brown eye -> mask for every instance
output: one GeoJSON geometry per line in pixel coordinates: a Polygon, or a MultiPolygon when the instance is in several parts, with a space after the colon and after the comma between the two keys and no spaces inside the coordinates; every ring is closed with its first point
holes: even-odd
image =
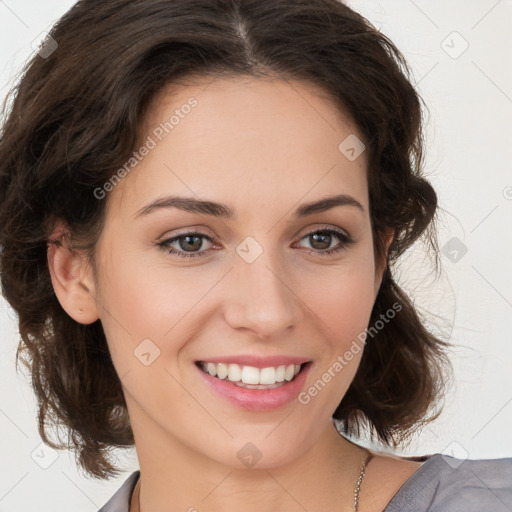
{"type": "Polygon", "coordinates": [[[177,240],[181,249],[187,251],[192,251],[192,252],[201,248],[203,241],[201,237],[199,236],[186,235],[178,238],[177,240]]]}
{"type": "Polygon", "coordinates": [[[304,236],[301,240],[307,239],[311,246],[308,252],[323,255],[328,255],[347,248],[354,243],[354,240],[347,234],[343,232],[328,228],[330,229],[322,229],[310,232],[304,236]],[[331,247],[332,242],[337,240],[340,242],[337,246],[331,247]]]}
{"type": "Polygon", "coordinates": [[[318,232],[314,234],[309,236],[310,241],[314,249],[322,250],[327,249],[330,247],[333,237],[334,236],[330,234],[325,232],[318,232]]]}
{"type": "Polygon", "coordinates": [[[163,241],[157,244],[161,248],[170,254],[175,254],[183,258],[198,257],[207,254],[208,250],[199,251],[202,247],[205,239],[212,243],[212,239],[206,234],[199,232],[188,232],[176,236],[163,241]],[[179,245],[174,247],[170,244],[175,244],[179,245]]]}

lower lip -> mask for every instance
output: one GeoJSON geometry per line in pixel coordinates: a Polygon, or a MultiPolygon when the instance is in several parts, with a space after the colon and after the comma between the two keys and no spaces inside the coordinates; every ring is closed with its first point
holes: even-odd
{"type": "Polygon", "coordinates": [[[265,411],[272,410],[285,405],[297,398],[304,384],[311,362],[307,362],[298,375],[292,380],[287,382],[278,388],[270,389],[253,389],[243,388],[226,380],[222,380],[212,376],[194,365],[197,370],[206,383],[218,394],[237,407],[253,411],[265,411]]]}

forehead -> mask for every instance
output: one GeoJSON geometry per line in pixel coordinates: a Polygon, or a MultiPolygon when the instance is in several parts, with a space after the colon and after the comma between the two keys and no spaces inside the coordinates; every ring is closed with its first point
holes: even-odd
{"type": "Polygon", "coordinates": [[[279,198],[282,210],[284,203],[296,204],[300,199],[311,200],[330,194],[345,193],[355,196],[367,208],[366,162],[364,153],[354,160],[348,159],[340,149],[340,143],[353,136],[361,138],[354,126],[319,87],[302,82],[274,79],[236,78],[210,78],[166,86],[152,99],[140,128],[140,145],[151,139],[151,149],[113,191],[110,199],[114,202],[122,201],[133,213],[147,201],[167,193],[213,198],[237,208],[240,198],[249,197],[262,208],[266,208],[268,202],[279,198]]]}

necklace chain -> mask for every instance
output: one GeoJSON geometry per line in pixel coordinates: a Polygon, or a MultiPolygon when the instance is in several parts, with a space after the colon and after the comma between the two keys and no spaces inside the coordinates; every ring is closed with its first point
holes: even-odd
{"type": "MultiPolygon", "coordinates": [[[[362,464],[360,474],[356,486],[354,490],[354,507],[353,505],[354,512],[359,512],[359,495],[361,486],[365,473],[367,467],[370,461],[373,457],[372,453],[368,451],[368,455],[362,464]]],[[[137,483],[136,496],[135,502],[136,506],[135,512],[140,512],[140,475],[137,483]]]]}
{"type": "Polygon", "coordinates": [[[368,464],[373,457],[373,453],[369,452],[368,451],[368,455],[362,464],[360,474],[356,486],[354,490],[354,512],[359,512],[359,494],[361,486],[365,473],[368,464]]]}

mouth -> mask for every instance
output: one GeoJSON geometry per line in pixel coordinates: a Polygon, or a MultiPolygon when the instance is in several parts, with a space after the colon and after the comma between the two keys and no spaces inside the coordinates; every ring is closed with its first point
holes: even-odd
{"type": "Polygon", "coordinates": [[[214,395],[228,402],[237,408],[253,412],[268,412],[284,407],[296,400],[301,391],[305,387],[310,368],[314,361],[305,361],[300,358],[280,357],[273,361],[270,357],[265,360],[254,361],[254,358],[244,356],[237,357],[239,362],[258,364],[259,366],[240,365],[232,363],[232,358],[228,358],[224,361],[216,358],[212,361],[195,361],[197,374],[214,395]],[[283,364],[276,366],[264,366],[272,363],[278,364],[283,362],[292,364],[283,364]]]}
{"type": "Polygon", "coordinates": [[[281,387],[295,380],[311,362],[310,361],[300,364],[295,364],[272,366],[261,368],[245,365],[241,365],[230,363],[216,363],[204,361],[196,361],[195,364],[200,370],[214,378],[232,384],[241,388],[250,389],[268,390],[281,387]]]}

